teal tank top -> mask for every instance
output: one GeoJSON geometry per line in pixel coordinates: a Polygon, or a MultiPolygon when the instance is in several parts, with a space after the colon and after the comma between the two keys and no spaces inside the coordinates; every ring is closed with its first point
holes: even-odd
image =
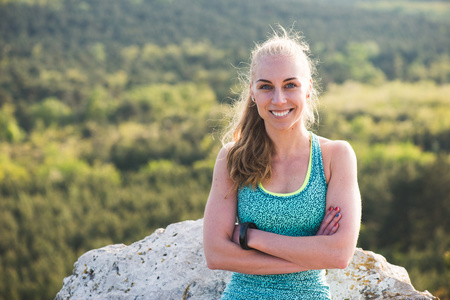
{"type": "MultiPolygon", "coordinates": [[[[327,185],[323,166],[322,155],[318,139],[315,134],[311,133],[311,148],[307,175],[301,188],[293,193],[279,194],[267,191],[261,184],[255,189],[248,187],[240,188],[238,192],[238,217],[241,223],[246,222],[253,222],[262,230],[278,234],[290,236],[311,236],[315,235],[325,214],[327,185]]],[[[325,280],[325,270],[310,270],[301,272],[285,274],[265,275],[253,275],[237,273],[233,273],[231,278],[222,296],[222,300],[279,299],[331,299],[328,286],[325,280]]]]}

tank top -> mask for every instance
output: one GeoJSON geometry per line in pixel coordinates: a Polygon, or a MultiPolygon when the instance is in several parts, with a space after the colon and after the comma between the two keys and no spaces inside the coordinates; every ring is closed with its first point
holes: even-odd
{"type": "MultiPolygon", "coordinates": [[[[311,147],[307,174],[301,188],[295,192],[282,194],[269,192],[260,184],[254,189],[247,187],[240,188],[238,192],[238,217],[240,222],[254,222],[260,230],[288,236],[311,236],[315,235],[325,214],[327,185],[323,166],[322,155],[317,135],[311,132],[311,147]]],[[[325,270],[309,270],[300,272],[286,274],[264,275],[256,275],[237,273],[233,273],[231,278],[222,296],[222,300],[279,299],[331,299],[328,286],[325,280],[325,270]]]]}

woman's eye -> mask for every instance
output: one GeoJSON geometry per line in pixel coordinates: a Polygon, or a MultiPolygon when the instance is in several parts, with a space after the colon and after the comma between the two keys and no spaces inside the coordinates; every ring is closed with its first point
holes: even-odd
{"type": "Polygon", "coordinates": [[[288,83],[284,86],[287,88],[294,88],[298,86],[294,83],[288,83]]]}
{"type": "Polygon", "coordinates": [[[266,90],[271,89],[271,86],[267,84],[263,84],[265,85],[261,85],[259,88],[263,90],[266,90]]]}

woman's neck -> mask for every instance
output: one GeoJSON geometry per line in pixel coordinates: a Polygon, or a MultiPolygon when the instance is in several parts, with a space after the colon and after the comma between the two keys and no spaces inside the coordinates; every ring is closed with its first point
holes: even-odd
{"type": "Polygon", "coordinates": [[[301,127],[297,128],[291,128],[285,131],[267,132],[269,136],[273,142],[275,146],[275,158],[285,159],[299,154],[299,149],[309,149],[310,143],[310,134],[306,128],[302,125],[301,127]]]}

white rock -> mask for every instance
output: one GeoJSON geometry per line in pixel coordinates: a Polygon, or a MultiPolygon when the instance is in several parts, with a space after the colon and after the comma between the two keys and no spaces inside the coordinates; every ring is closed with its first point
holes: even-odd
{"type": "MultiPolygon", "coordinates": [[[[113,245],[90,251],[81,256],[75,264],[72,275],[64,279],[63,287],[56,296],[56,300],[71,299],[136,299],[194,299],[205,300],[218,299],[230,278],[231,272],[208,270],[203,251],[202,235],[203,219],[195,221],[186,221],[170,225],[165,229],[158,229],[152,235],[130,245],[113,245]]],[[[357,249],[350,265],[345,270],[327,270],[327,277],[333,299],[437,299],[427,292],[419,292],[414,289],[404,268],[389,264],[382,256],[369,251],[357,249]]]]}
{"type": "Polygon", "coordinates": [[[334,299],[369,299],[373,300],[386,299],[438,299],[427,292],[420,292],[415,290],[410,281],[407,271],[402,267],[388,263],[384,257],[375,253],[357,248],[351,262],[347,268],[342,270],[337,269],[327,270],[326,278],[330,286],[331,293],[334,299]]]}

